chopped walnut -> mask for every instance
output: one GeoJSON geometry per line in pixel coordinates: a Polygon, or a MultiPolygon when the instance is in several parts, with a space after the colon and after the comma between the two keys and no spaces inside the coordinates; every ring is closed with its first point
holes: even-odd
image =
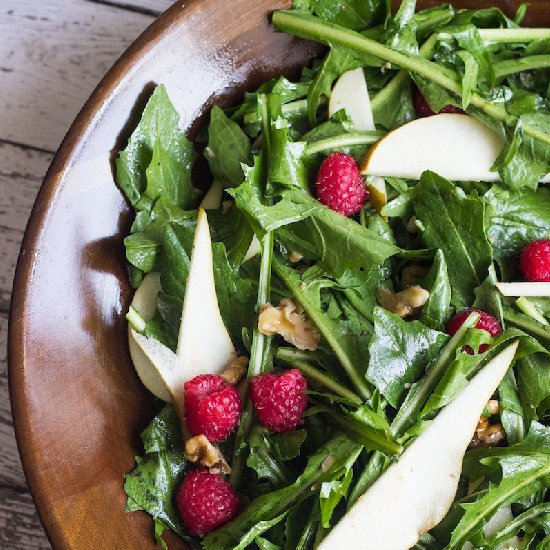
{"type": "Polygon", "coordinates": [[[295,251],[293,251],[289,254],[289,258],[290,262],[295,263],[297,263],[303,259],[303,255],[295,251]]]}
{"type": "Polygon", "coordinates": [[[279,334],[289,343],[302,350],[306,350],[315,351],[318,347],[319,339],[319,335],[312,325],[310,321],[299,306],[292,299],[286,298],[281,301],[279,306],[275,307],[270,304],[266,304],[261,308],[258,323],[258,330],[263,334],[270,336],[275,334],[279,334]]]}
{"type": "Polygon", "coordinates": [[[490,424],[489,419],[485,417],[481,417],[479,421],[474,435],[469,445],[469,448],[485,448],[497,446],[500,442],[506,438],[506,434],[501,423],[490,424]]]}
{"type": "Polygon", "coordinates": [[[231,200],[223,200],[221,204],[221,213],[224,215],[228,213],[232,208],[234,206],[234,202],[231,200]]]}
{"type": "Polygon", "coordinates": [[[427,267],[413,264],[406,267],[401,271],[401,288],[405,289],[415,285],[423,278],[427,275],[428,271],[429,271],[427,267]]]}
{"type": "Polygon", "coordinates": [[[406,227],[407,231],[414,234],[418,233],[419,229],[416,223],[417,219],[416,216],[412,215],[407,222],[406,227]]]}
{"type": "Polygon", "coordinates": [[[385,288],[378,288],[376,294],[379,305],[403,318],[417,314],[427,301],[429,297],[429,292],[416,284],[398,292],[393,292],[385,288]]]}
{"type": "Polygon", "coordinates": [[[231,469],[220,450],[209,441],[205,435],[200,435],[188,439],[185,444],[185,458],[191,462],[200,464],[202,466],[209,468],[210,473],[219,474],[229,474],[231,469]]]}
{"type": "Polygon", "coordinates": [[[499,401],[495,399],[490,399],[492,400],[489,400],[486,406],[487,410],[488,411],[490,415],[498,415],[500,410],[499,401]]]}
{"type": "Polygon", "coordinates": [[[224,369],[220,375],[228,384],[235,385],[243,377],[246,372],[248,364],[248,358],[245,356],[240,356],[231,361],[228,366],[224,369]]]}

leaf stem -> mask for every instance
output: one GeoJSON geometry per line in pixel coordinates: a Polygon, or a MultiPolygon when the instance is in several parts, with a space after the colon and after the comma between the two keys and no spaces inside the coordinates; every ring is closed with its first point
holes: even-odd
{"type": "Polygon", "coordinates": [[[336,149],[340,149],[353,146],[368,145],[375,143],[384,135],[384,132],[375,131],[371,132],[356,132],[348,133],[312,142],[307,145],[304,151],[304,154],[310,156],[326,150],[336,149]]]}
{"type": "Polygon", "coordinates": [[[550,67],[550,55],[533,55],[521,58],[501,61],[494,63],[494,71],[497,78],[524,71],[542,69],[550,67]]]}
{"type": "Polygon", "coordinates": [[[283,358],[285,357],[277,353],[276,358],[291,365],[299,370],[308,378],[320,384],[333,391],[337,395],[347,400],[357,406],[361,406],[363,404],[363,400],[350,390],[329,376],[325,374],[305,361],[295,360],[288,361],[283,358]]]}
{"type": "Polygon", "coordinates": [[[358,393],[361,398],[365,400],[370,398],[371,392],[364,378],[356,371],[351,360],[344,349],[338,337],[338,332],[332,320],[315,306],[302,287],[298,276],[293,269],[287,267],[274,257],[273,264],[273,268],[279,277],[298,301],[334,352],[358,393]]]}
{"type": "MultiPolygon", "coordinates": [[[[325,22],[318,18],[308,14],[290,11],[276,11],[273,15],[273,23],[280,30],[303,38],[320,42],[329,45],[337,45],[351,50],[359,54],[370,55],[377,57],[431,81],[459,97],[462,97],[462,88],[458,75],[436,63],[427,60],[417,55],[406,54],[395,50],[343,27],[325,22]]],[[[500,122],[508,123],[516,119],[508,114],[502,104],[490,102],[474,92],[471,96],[470,104],[500,122]]],[[[526,123],[523,127],[524,133],[550,146],[550,135],[544,131],[531,124],[526,123]]]]}

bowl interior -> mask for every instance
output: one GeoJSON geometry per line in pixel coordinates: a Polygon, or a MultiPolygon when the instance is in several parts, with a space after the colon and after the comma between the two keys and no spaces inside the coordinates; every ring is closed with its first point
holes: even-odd
{"type": "MultiPolygon", "coordinates": [[[[126,275],[123,240],[131,222],[130,209],[112,180],[112,152],[123,146],[154,84],[163,82],[182,117],[182,127],[193,132],[205,112],[214,101],[224,105],[238,99],[264,81],[281,73],[294,74],[323,50],[318,46],[272,32],[268,22],[269,11],[290,6],[290,1],[192,0],[177,3],[145,32],[105,77],[74,123],[49,170],[28,225],[17,270],[10,321],[9,362],[13,412],[25,471],[45,528],[55,548],[155,548],[149,518],[143,513],[126,514],[123,475],[133,468],[134,457],[142,452],[139,435],[160,405],[140,383],[131,365],[127,347],[125,314],[131,294],[126,275]]],[[[526,23],[533,25],[550,24],[550,3],[538,2],[532,6],[526,23]]],[[[498,2],[509,14],[514,12],[518,2],[498,2]]],[[[459,4],[479,8],[478,0],[459,4]]]]}

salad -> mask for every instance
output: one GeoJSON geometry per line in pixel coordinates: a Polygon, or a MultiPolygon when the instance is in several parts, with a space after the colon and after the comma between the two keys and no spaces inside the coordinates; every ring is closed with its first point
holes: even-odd
{"type": "Polygon", "coordinates": [[[144,451],[124,480],[128,512],[143,510],[153,518],[156,541],[166,549],[162,534],[167,528],[192,545],[207,550],[256,548],[266,550],[354,548],[381,549],[550,549],[550,192],[545,184],[550,167],[550,29],[520,28],[526,4],[511,19],[496,8],[466,10],[444,5],[416,12],[415,0],[404,0],[395,15],[384,0],[295,0],[292,9],[272,13],[273,29],[327,45],[327,53],[291,80],[281,76],[244,95],[240,104],[230,108],[212,107],[208,121],[192,144],[179,128],[179,117],[163,85],[155,88],[127,145],[116,159],[116,180],[136,213],[125,243],[129,279],[136,292],[127,316],[130,353],[140,379],[165,404],[141,434],[144,451]],[[206,160],[212,180],[205,193],[193,185],[191,170],[197,155],[206,160]]]}

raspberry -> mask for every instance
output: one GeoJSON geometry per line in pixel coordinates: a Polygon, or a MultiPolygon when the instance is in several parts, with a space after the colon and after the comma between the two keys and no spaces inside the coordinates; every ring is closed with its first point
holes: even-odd
{"type": "MultiPolygon", "coordinates": [[[[416,113],[419,118],[427,117],[436,114],[430,107],[424,97],[416,86],[415,86],[413,90],[413,103],[416,113]]],[[[447,105],[440,110],[439,113],[456,113],[465,114],[463,110],[459,108],[452,105],[447,105]]]]}
{"type": "Polygon", "coordinates": [[[550,240],[538,240],[531,243],[524,247],[521,253],[519,265],[523,274],[528,281],[537,282],[550,282],[550,240]]]}
{"type": "Polygon", "coordinates": [[[241,402],[238,392],[234,387],[218,376],[208,374],[198,376],[185,383],[185,405],[187,425],[192,435],[199,435],[203,434],[212,442],[219,442],[224,440],[237,428],[241,411],[241,402]]]}
{"type": "Polygon", "coordinates": [[[307,388],[307,381],[299,370],[292,369],[279,374],[270,372],[256,376],[250,380],[250,395],[257,416],[261,424],[274,433],[285,433],[295,430],[301,419],[307,405],[307,396],[304,392],[307,388]]]}
{"type": "Polygon", "coordinates": [[[187,473],[176,495],[176,501],[180,516],[188,530],[195,535],[204,535],[229,521],[237,515],[239,504],[239,499],[230,484],[218,475],[210,473],[206,468],[200,468],[187,473]]]}
{"type": "MultiPolygon", "coordinates": [[[[467,309],[455,315],[449,322],[447,328],[448,335],[454,335],[471,313],[475,311],[480,314],[480,319],[474,327],[478,329],[484,330],[494,337],[502,332],[502,329],[499,323],[494,317],[487,313],[480,310],[472,309],[467,309]]],[[[462,350],[470,355],[474,355],[474,350],[468,345],[464,345],[462,350]]],[[[479,353],[484,353],[489,348],[489,344],[481,344],[479,347],[479,353]]]]}
{"type": "Polygon", "coordinates": [[[368,197],[368,191],[356,163],[352,157],[342,152],[336,152],[329,155],[321,164],[317,177],[316,190],[319,201],[335,211],[345,216],[350,216],[359,212],[368,197]]]}

